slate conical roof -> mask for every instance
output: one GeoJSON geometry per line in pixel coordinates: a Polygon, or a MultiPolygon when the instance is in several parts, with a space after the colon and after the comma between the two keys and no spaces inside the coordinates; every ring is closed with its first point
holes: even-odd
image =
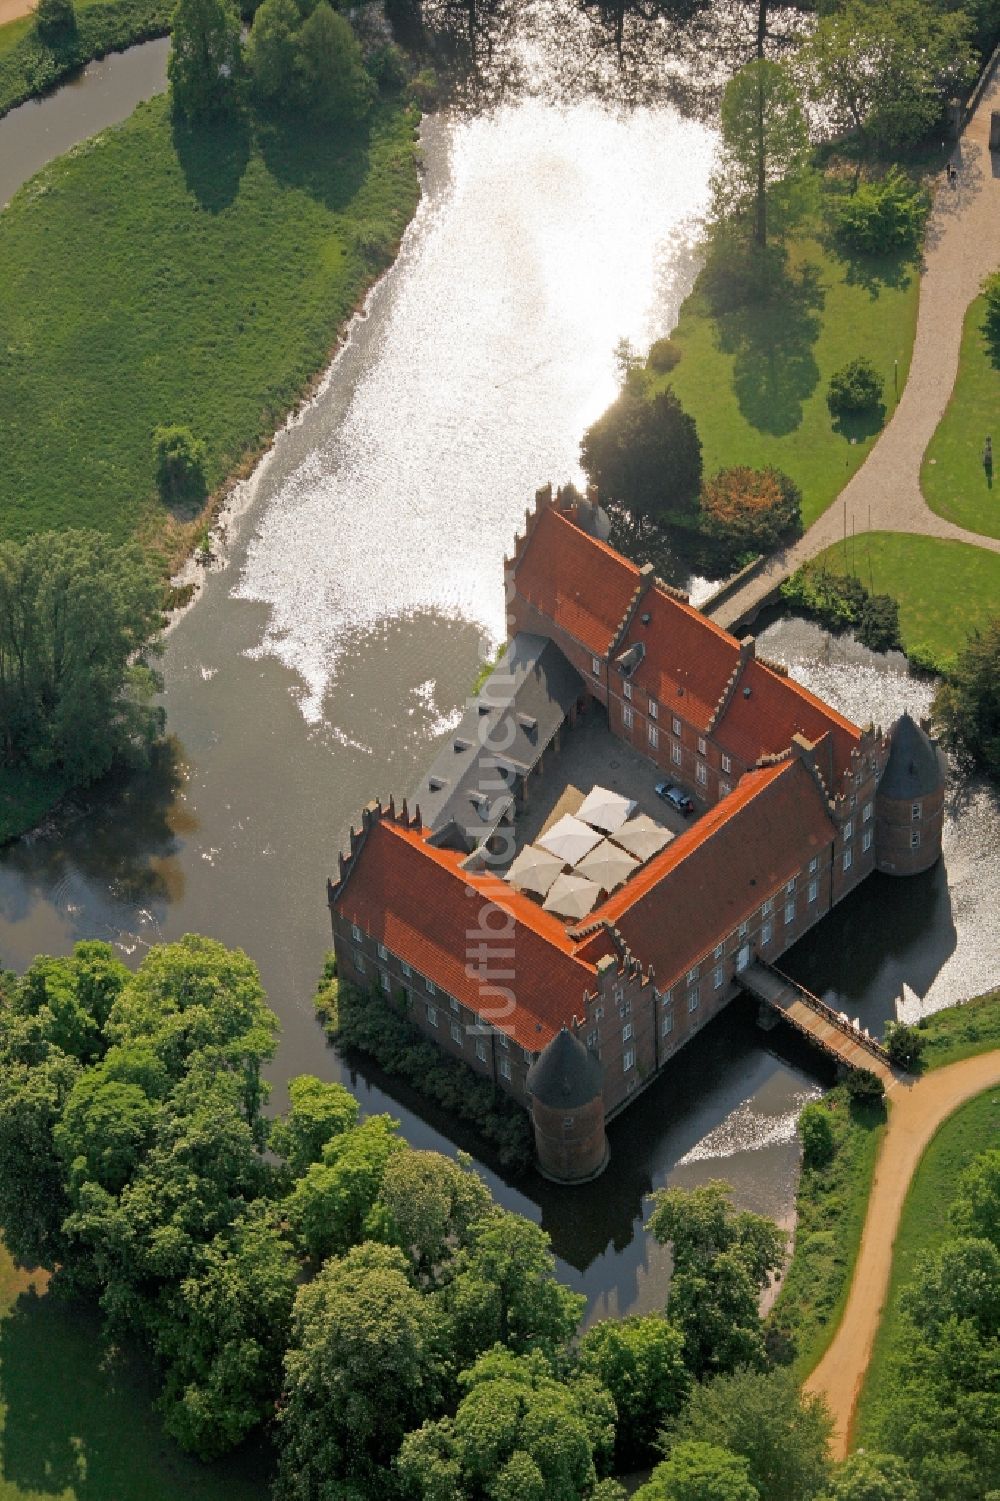
{"type": "Polygon", "coordinates": [[[944,772],[937,749],[926,734],[905,711],[896,722],[891,733],[891,750],[879,787],[879,794],[890,799],[905,800],[924,797],[941,789],[944,779],[944,772]]]}
{"type": "Polygon", "coordinates": [[[528,1092],[543,1105],[555,1109],[575,1108],[588,1104],[601,1094],[603,1086],[603,1071],[599,1061],[564,1025],[557,1035],[546,1045],[528,1071],[526,1081],[528,1092]]]}

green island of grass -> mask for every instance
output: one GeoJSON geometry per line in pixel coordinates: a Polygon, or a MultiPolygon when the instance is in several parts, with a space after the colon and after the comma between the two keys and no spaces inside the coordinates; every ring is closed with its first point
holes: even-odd
{"type": "MultiPolygon", "coordinates": [[[[926,1254],[936,1251],[949,1237],[948,1208],[952,1202],[961,1173],[980,1154],[996,1143],[1000,1124],[1000,1090],[994,1087],[968,1101],[941,1125],[923,1155],[907,1194],[894,1244],[890,1285],[857,1409],[855,1423],[855,1442],[862,1445],[873,1435],[877,1409],[903,1329],[900,1310],[900,1293],[912,1279],[917,1262],[926,1254]]],[[[994,992],[994,1009],[1000,1012],[1000,992],[994,992]]]]}
{"type": "Polygon", "coordinates": [[[923,645],[938,661],[953,656],[963,648],[971,630],[983,626],[996,611],[1000,592],[1000,555],[969,544],[926,536],[872,531],[848,540],[846,549],[839,542],[819,555],[816,561],[835,572],[853,572],[876,593],[889,593],[898,600],[901,635],[906,650],[923,645]]]}
{"type": "Polygon", "coordinates": [[[52,163],[22,188],[0,218],[0,410],[4,410],[7,463],[0,467],[0,534],[17,538],[45,529],[92,527],[119,541],[133,535],[161,546],[170,561],[192,545],[200,523],[166,508],[156,495],[151,440],[156,426],[181,423],[206,443],[210,490],[259,451],[326,361],[340,330],[376,276],[389,264],[418,199],[414,114],[399,102],[382,102],[364,131],[321,131],[311,123],[256,124],[242,118],[195,130],[174,124],[165,95],[139,106],[124,125],[107,130],[52,163]]]}
{"type": "Polygon", "coordinates": [[[958,374],[946,411],[926,450],[921,471],[921,486],[929,507],[944,518],[971,531],[996,538],[1000,535],[1000,354],[991,348],[984,332],[986,300],[981,296],[971,303],[964,320],[958,374]],[[992,436],[996,454],[994,471],[988,475],[982,460],[986,435],[992,436]]]}
{"type": "Polygon", "coordinates": [[[775,466],[789,475],[801,489],[803,522],[807,527],[829,506],[869,453],[882,426],[860,420],[836,428],[825,399],[831,374],[859,356],[869,358],[883,377],[888,416],[895,406],[894,384],[901,395],[908,371],[917,317],[918,279],[916,269],[900,257],[845,259],[818,237],[802,236],[789,244],[788,273],[769,300],[714,311],[702,277],[682,307],[672,339],[683,355],[675,370],[650,381],[651,392],[670,384],[697,424],[706,476],[730,465],[775,466]]]}

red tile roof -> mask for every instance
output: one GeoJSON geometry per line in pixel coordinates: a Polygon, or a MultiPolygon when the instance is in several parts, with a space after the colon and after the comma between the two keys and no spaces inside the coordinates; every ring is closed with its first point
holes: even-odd
{"type": "Polygon", "coordinates": [[[576,958],[562,923],[495,877],[474,876],[460,869],[461,854],[425,844],[426,831],[409,830],[383,818],[369,830],[356,864],[334,904],[338,912],[438,986],[532,1051],[539,1051],[574,1014],[583,1017],[583,991],[594,988],[594,967],[576,958]],[[509,1016],[500,1014],[506,999],[495,992],[504,988],[512,992],[515,1004],[509,1016]],[[498,911],[514,918],[513,930],[508,937],[498,911]]]}
{"type": "Polygon", "coordinates": [[[593,919],[606,918],[613,922],[644,967],[654,967],[659,984],[668,983],[700,960],[816,854],[831,843],[835,832],[815,780],[797,755],[774,766],[747,773],[732,794],[714,807],[591,915],[593,919]]]}
{"type": "Polygon", "coordinates": [[[818,762],[826,778],[831,795],[840,790],[833,782],[841,777],[850,763],[851,750],[860,745],[861,733],[857,727],[793,680],[776,673],[754,658],[746,664],[734,694],[712,735],[722,749],[751,765],[762,755],[778,754],[789,747],[795,733],[801,733],[810,743],[830,735],[830,754],[818,762]]]}
{"type": "Polygon", "coordinates": [[[639,569],[610,547],[585,533],[552,507],[542,511],[515,567],[516,592],[594,654],[605,656],[639,582],[639,569]]]}
{"type": "Polygon", "coordinates": [[[645,646],[645,656],[632,675],[632,685],[701,730],[706,729],[740,655],[736,638],[714,624],[694,608],[654,588],[645,595],[620,650],[640,640],[645,646]],[[642,615],[649,614],[649,624],[643,624],[642,615]]]}

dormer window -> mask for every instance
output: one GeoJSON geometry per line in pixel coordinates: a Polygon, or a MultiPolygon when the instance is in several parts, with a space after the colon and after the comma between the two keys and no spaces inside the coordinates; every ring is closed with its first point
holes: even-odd
{"type": "Polygon", "coordinates": [[[430,791],[434,792],[441,791],[445,785],[444,781],[440,778],[432,775],[428,780],[428,784],[430,791]]]}

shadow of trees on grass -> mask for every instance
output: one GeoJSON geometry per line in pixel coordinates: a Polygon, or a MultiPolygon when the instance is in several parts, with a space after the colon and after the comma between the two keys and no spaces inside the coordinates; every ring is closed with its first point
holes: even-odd
{"type": "Polygon", "coordinates": [[[770,279],[765,293],[716,315],[718,348],[734,356],[733,385],[740,411],[749,424],[759,431],[782,437],[801,425],[804,403],[814,391],[821,375],[812,350],[820,334],[825,296],[816,266],[807,264],[795,271],[783,269],[770,279]]]}

